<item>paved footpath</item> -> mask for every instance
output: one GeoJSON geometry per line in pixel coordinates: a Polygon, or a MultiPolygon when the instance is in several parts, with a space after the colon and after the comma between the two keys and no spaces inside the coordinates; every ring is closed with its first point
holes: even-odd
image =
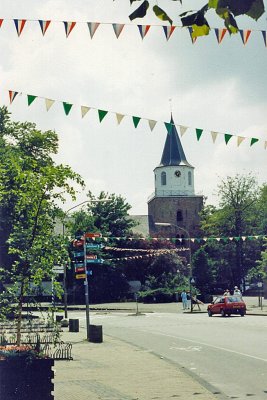
{"type": "Polygon", "coordinates": [[[89,343],[84,339],[87,335],[82,328],[79,333],[64,332],[62,339],[73,343],[72,350],[74,361],[56,361],[55,366],[55,400],[100,400],[154,400],[158,399],[163,400],[179,398],[186,400],[196,399],[201,400],[215,400],[215,396],[189,375],[182,368],[159,357],[150,352],[133,346],[108,336],[103,336],[103,343],[89,343]]]}

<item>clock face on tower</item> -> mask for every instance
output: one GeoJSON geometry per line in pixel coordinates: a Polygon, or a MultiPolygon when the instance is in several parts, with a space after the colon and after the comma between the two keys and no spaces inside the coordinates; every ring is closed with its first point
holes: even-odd
{"type": "Polygon", "coordinates": [[[181,176],[181,172],[178,170],[177,169],[174,173],[174,174],[176,177],[180,177],[181,176]]]}

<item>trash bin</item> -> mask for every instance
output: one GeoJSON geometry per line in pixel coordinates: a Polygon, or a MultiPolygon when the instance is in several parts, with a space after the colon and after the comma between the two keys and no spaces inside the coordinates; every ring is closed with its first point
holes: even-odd
{"type": "Polygon", "coordinates": [[[90,325],[89,328],[89,341],[95,343],[102,343],[103,341],[103,336],[102,325],[90,325]]]}
{"type": "Polygon", "coordinates": [[[79,332],[79,319],[69,319],[69,332],[79,332]]]}

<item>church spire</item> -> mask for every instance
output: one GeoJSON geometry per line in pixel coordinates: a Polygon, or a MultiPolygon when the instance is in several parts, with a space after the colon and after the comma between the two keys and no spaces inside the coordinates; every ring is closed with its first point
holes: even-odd
{"type": "Polygon", "coordinates": [[[186,157],[175,125],[173,119],[172,114],[170,122],[171,126],[168,131],[163,152],[162,154],[161,161],[159,166],[175,166],[182,165],[191,166],[186,159],[186,157]]]}

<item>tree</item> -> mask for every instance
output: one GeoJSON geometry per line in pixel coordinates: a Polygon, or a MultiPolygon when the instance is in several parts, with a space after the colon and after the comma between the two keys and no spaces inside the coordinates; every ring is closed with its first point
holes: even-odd
{"type": "Polygon", "coordinates": [[[192,274],[195,279],[196,283],[195,285],[203,296],[210,294],[211,290],[213,286],[213,277],[211,267],[211,265],[208,254],[204,248],[199,248],[194,254],[192,258],[192,274]]]}
{"type": "Polygon", "coordinates": [[[266,209],[263,202],[265,190],[259,187],[255,178],[251,174],[247,175],[237,175],[233,177],[228,177],[219,184],[218,189],[218,195],[220,199],[219,208],[209,207],[203,210],[202,217],[202,228],[206,236],[232,237],[233,241],[226,240],[224,244],[206,244],[206,250],[214,259],[214,265],[217,265],[217,272],[224,283],[226,280],[231,285],[237,285],[244,284],[244,279],[250,269],[255,266],[256,260],[260,257],[261,242],[252,240],[242,240],[242,236],[248,236],[263,233],[263,228],[261,223],[262,217],[266,209]]]}
{"type": "MultiPolygon", "coordinates": [[[[190,27],[192,28],[192,37],[195,37],[204,35],[208,35],[210,31],[210,27],[206,17],[207,12],[212,11],[220,18],[224,20],[225,27],[226,27],[230,34],[238,32],[238,27],[236,17],[241,16],[248,16],[257,21],[265,12],[264,4],[263,0],[209,0],[207,4],[206,4],[197,11],[191,11],[193,10],[182,12],[180,15],[183,26],[190,27]]],[[[157,18],[164,21],[168,21],[172,25],[173,22],[171,17],[163,9],[158,6],[158,1],[154,0],[144,0],[129,16],[130,20],[133,20],[137,18],[143,18],[146,14],[151,4],[154,4],[153,11],[157,18]]],[[[142,0],[130,0],[130,5],[136,1],[140,2],[142,0]]],[[[175,1],[178,3],[178,0],[169,0],[168,4],[175,1]]],[[[164,2],[164,8],[167,7],[165,0],[164,2]]],[[[179,5],[181,6],[182,2],[181,0],[179,5]]]]}
{"type": "MultiPolygon", "coordinates": [[[[44,278],[51,278],[53,266],[58,263],[65,254],[65,247],[61,239],[54,234],[55,219],[60,212],[58,202],[65,202],[65,195],[69,194],[75,200],[75,192],[72,186],[72,182],[83,184],[80,176],[72,171],[70,167],[56,164],[53,160],[52,156],[57,153],[58,145],[58,139],[56,133],[52,131],[42,132],[36,128],[36,124],[25,122],[12,122],[6,109],[1,107],[0,112],[1,141],[0,162],[1,179],[0,186],[0,197],[1,265],[1,280],[10,285],[1,295],[0,301],[2,306],[15,302],[16,306],[15,313],[17,317],[17,343],[20,344],[20,337],[22,310],[25,295],[31,293],[31,284],[40,285],[44,278]]],[[[1,312],[8,313],[8,308],[1,307],[1,312]]]]}

